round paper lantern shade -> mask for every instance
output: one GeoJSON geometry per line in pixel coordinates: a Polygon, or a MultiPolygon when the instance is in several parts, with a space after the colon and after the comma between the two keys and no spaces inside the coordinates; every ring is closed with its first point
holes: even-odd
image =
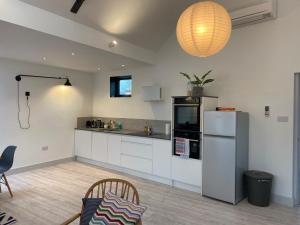
{"type": "Polygon", "coordinates": [[[178,21],[177,26],[176,32],[178,41],[181,47],[188,53],[194,56],[203,57],[207,57],[213,55],[217,53],[224,48],[230,37],[232,28],[231,20],[230,16],[224,7],[214,2],[208,1],[196,3],[187,8],[181,15],[178,21]]]}

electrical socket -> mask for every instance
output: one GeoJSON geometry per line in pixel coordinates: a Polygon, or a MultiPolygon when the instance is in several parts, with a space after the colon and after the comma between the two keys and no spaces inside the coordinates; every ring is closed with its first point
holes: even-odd
{"type": "Polygon", "coordinates": [[[49,147],[48,149],[48,146],[44,146],[40,149],[42,149],[42,151],[48,151],[49,147]]]}

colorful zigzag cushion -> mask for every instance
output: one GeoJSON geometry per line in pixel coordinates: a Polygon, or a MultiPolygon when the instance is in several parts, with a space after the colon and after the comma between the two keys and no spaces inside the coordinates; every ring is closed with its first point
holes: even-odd
{"type": "Polygon", "coordinates": [[[117,196],[110,192],[105,194],[105,195],[97,210],[90,221],[89,225],[135,225],[140,219],[142,215],[145,211],[147,207],[140,206],[133,203],[125,200],[117,196]]]}
{"type": "Polygon", "coordinates": [[[1,212],[0,210],[0,225],[11,225],[16,223],[17,222],[16,219],[8,215],[4,212],[1,212]]]}

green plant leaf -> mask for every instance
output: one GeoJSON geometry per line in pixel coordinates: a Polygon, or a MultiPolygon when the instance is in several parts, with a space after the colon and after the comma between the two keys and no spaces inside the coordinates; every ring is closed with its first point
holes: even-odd
{"type": "Polygon", "coordinates": [[[210,83],[214,81],[214,79],[209,79],[205,80],[202,84],[203,87],[204,85],[210,83]]]}
{"type": "Polygon", "coordinates": [[[208,72],[204,74],[201,78],[202,82],[203,82],[208,75],[213,71],[211,70],[208,71],[208,72]]]}
{"type": "Polygon", "coordinates": [[[199,77],[195,74],[194,73],[195,80],[198,85],[201,85],[202,83],[202,82],[199,77]]]}
{"type": "Polygon", "coordinates": [[[191,78],[187,73],[181,72],[180,73],[180,74],[187,78],[189,80],[191,80],[191,78]]]}

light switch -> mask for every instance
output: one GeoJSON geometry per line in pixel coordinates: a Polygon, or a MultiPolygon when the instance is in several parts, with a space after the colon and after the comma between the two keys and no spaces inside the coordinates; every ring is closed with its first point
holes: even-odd
{"type": "Polygon", "coordinates": [[[270,115],[270,106],[265,106],[265,117],[269,117],[270,115]]]}
{"type": "Polygon", "coordinates": [[[277,119],[278,122],[283,123],[287,123],[288,121],[288,116],[278,116],[277,119]]]}

